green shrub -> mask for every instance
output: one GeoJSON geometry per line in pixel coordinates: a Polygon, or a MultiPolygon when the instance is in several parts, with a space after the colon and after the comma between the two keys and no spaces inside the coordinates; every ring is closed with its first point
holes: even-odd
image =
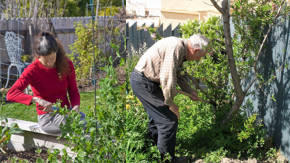
{"type": "MultiPolygon", "coordinates": [[[[210,103],[191,101],[189,98],[182,95],[177,95],[174,99],[180,110],[180,116],[177,137],[176,156],[187,156],[193,158],[200,158],[207,162],[218,162],[225,157],[245,159],[250,158],[256,158],[259,160],[266,160],[273,155],[273,150],[266,137],[266,133],[261,122],[257,120],[257,115],[246,116],[242,111],[228,124],[221,124],[222,121],[231,107],[233,101],[232,97],[233,89],[229,82],[230,74],[227,64],[227,59],[224,53],[225,49],[222,27],[219,18],[214,17],[205,22],[201,22],[193,21],[181,26],[181,33],[186,38],[195,33],[201,33],[211,39],[210,50],[213,54],[213,57],[208,57],[198,62],[189,62],[184,64],[183,71],[206,85],[207,89],[198,92],[201,97],[210,103]]],[[[148,117],[142,105],[133,94],[128,81],[128,87],[126,105],[127,110],[126,117],[126,130],[127,150],[126,154],[128,162],[149,162],[158,161],[159,153],[157,148],[152,146],[152,142],[146,137],[148,117]]],[[[128,67],[127,72],[131,73],[140,55],[136,55],[133,51],[132,57],[126,60],[128,67]]],[[[246,105],[244,110],[251,109],[251,105],[246,105]]]]}
{"type": "Polygon", "coordinates": [[[108,23],[104,26],[98,26],[98,24],[91,22],[85,25],[80,22],[76,24],[75,33],[77,38],[74,43],[69,46],[72,52],[69,56],[73,62],[75,67],[77,81],[79,85],[84,86],[90,85],[95,81],[93,81],[95,70],[93,69],[103,71],[99,68],[111,63],[108,63],[110,57],[112,57],[115,62],[121,56],[119,55],[123,55],[123,52],[119,52],[120,44],[121,46],[123,40],[122,35],[123,25],[116,25],[115,19],[107,19],[108,23]]]}
{"type": "MultiPolygon", "coordinates": [[[[91,107],[89,112],[86,115],[86,124],[84,128],[84,121],[80,121],[80,114],[73,112],[68,115],[66,119],[66,124],[62,128],[62,135],[68,142],[68,146],[72,148],[72,151],[78,155],[73,159],[77,162],[118,162],[126,159],[126,154],[124,141],[125,133],[126,116],[125,107],[125,96],[126,83],[119,84],[117,78],[117,73],[112,64],[112,59],[110,59],[110,64],[104,67],[102,71],[106,72],[106,77],[101,79],[99,83],[100,87],[96,93],[97,102],[96,104],[96,108],[91,107]]],[[[53,161],[60,151],[52,151],[50,157],[53,161]]],[[[67,109],[61,109],[59,113],[66,115],[68,114],[67,109]]],[[[66,156],[66,160],[71,160],[70,156],[66,156]]]]}
{"type": "MultiPolygon", "coordinates": [[[[76,23],[75,34],[77,38],[74,43],[70,45],[70,50],[71,48],[72,53],[68,55],[73,62],[74,63],[77,81],[79,85],[88,85],[92,79],[92,70],[94,58],[94,54],[95,52],[96,57],[99,53],[98,49],[96,45],[93,46],[92,40],[93,38],[97,39],[95,31],[93,37],[93,32],[92,27],[93,29],[93,24],[92,22],[84,26],[81,22],[77,24],[76,23]]],[[[94,28],[96,29],[96,25],[94,28]]]]}
{"type": "MultiPolygon", "coordinates": [[[[200,33],[206,36],[211,41],[209,50],[213,55],[198,62],[189,62],[184,65],[184,72],[197,79],[206,85],[207,89],[203,91],[198,91],[199,95],[209,103],[191,102],[188,97],[180,96],[175,97],[176,102],[182,111],[179,126],[179,131],[183,131],[177,134],[177,139],[180,144],[177,149],[183,155],[188,155],[203,158],[211,162],[215,162],[219,160],[220,156],[225,156],[235,158],[256,158],[259,160],[265,160],[270,155],[266,155],[267,151],[272,150],[271,145],[267,146],[266,140],[268,140],[265,129],[262,124],[257,119],[257,113],[248,117],[243,111],[252,109],[250,105],[246,106],[244,110],[240,110],[238,114],[232,121],[227,124],[221,124],[232,105],[234,100],[232,97],[234,91],[232,86],[229,81],[230,77],[227,59],[225,53],[225,45],[223,35],[223,30],[220,19],[216,17],[212,17],[208,21],[204,22],[193,21],[181,26],[181,30],[182,36],[186,38],[195,33],[200,33]]],[[[240,48],[235,45],[235,49],[240,48]]]]}

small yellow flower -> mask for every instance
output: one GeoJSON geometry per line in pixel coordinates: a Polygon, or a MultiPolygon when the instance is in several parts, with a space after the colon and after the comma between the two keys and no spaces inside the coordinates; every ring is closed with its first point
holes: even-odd
{"type": "Polygon", "coordinates": [[[130,104],[126,104],[126,109],[130,109],[131,105],[130,107],[130,104]]]}
{"type": "Polygon", "coordinates": [[[130,95],[128,95],[127,94],[126,99],[134,99],[134,96],[130,95]]]}
{"type": "Polygon", "coordinates": [[[138,98],[137,100],[137,104],[138,106],[142,106],[142,104],[140,100],[138,98]]]}

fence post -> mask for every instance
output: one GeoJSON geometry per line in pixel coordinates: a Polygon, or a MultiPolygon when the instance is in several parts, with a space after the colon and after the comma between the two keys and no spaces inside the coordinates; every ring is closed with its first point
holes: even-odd
{"type": "Polygon", "coordinates": [[[179,31],[180,25],[176,26],[172,32],[172,36],[180,37],[181,35],[179,31]]]}
{"type": "MultiPolygon", "coordinates": [[[[143,27],[142,29],[140,29],[140,37],[139,41],[141,41],[137,44],[139,44],[139,48],[142,48],[145,41],[145,31],[143,27]]],[[[144,24],[141,26],[144,27],[146,25],[144,24]]]]}
{"type": "Polygon", "coordinates": [[[168,25],[166,29],[164,30],[163,35],[164,37],[168,37],[172,35],[172,26],[171,25],[172,24],[168,25]]]}
{"type": "Polygon", "coordinates": [[[157,28],[156,32],[162,37],[164,36],[163,33],[163,24],[162,24],[157,28]]]}
{"type": "Polygon", "coordinates": [[[137,23],[134,23],[129,29],[129,36],[130,44],[129,45],[133,47],[135,50],[137,48],[136,44],[137,38],[136,40],[137,27],[137,23]]]}

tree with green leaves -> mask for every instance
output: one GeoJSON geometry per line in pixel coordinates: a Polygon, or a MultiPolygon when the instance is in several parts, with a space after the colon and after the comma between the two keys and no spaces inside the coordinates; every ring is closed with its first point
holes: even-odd
{"type": "Polygon", "coordinates": [[[224,121],[224,123],[228,122],[238,111],[241,107],[245,98],[248,94],[249,90],[256,81],[261,81],[259,73],[257,69],[257,65],[266,41],[272,28],[274,27],[279,16],[289,13],[289,7],[285,6],[286,0],[235,0],[232,5],[230,5],[228,0],[223,0],[220,6],[216,0],[210,0],[216,9],[221,13],[223,21],[223,32],[225,47],[225,51],[228,62],[227,64],[230,71],[231,78],[230,83],[233,87],[232,95],[234,100],[230,110],[224,121]],[[245,80],[249,79],[248,73],[253,70],[256,77],[244,86],[245,80]],[[231,31],[230,24],[231,17],[236,31],[231,31]],[[230,12],[231,7],[234,9],[230,12]],[[230,33],[234,33],[233,37],[230,33]]]}

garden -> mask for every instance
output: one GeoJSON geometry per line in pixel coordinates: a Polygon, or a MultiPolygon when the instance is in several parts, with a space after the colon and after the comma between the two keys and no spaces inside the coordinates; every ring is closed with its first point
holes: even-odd
{"type": "MultiPolygon", "coordinates": [[[[254,98],[249,98],[258,91],[263,91],[276,80],[278,75],[273,72],[265,76],[262,71],[265,52],[270,43],[267,41],[275,27],[289,21],[289,7],[284,5],[285,0],[278,0],[271,2],[260,0],[250,1],[238,0],[229,7],[224,3],[220,6],[213,4],[222,13],[222,17],[212,17],[205,21],[189,21],[179,27],[182,38],[187,38],[196,33],[201,33],[211,40],[209,47],[211,55],[198,62],[185,62],[181,71],[190,75],[189,79],[203,101],[192,101],[186,96],[179,94],[173,99],[179,107],[180,117],[178,127],[176,153],[177,157],[186,157],[189,162],[287,162],[269,131],[260,111],[255,108],[254,98]],[[232,27],[228,21],[230,7],[232,11],[232,27]],[[231,34],[230,28],[236,29],[231,34]]],[[[75,34],[77,38],[70,46],[72,53],[68,55],[74,63],[79,87],[88,87],[81,92],[81,111],[86,114],[86,125],[85,129],[79,115],[60,107],[58,103],[54,105],[61,108],[58,113],[68,115],[66,124],[61,126],[62,134],[58,137],[67,140],[66,144],[75,155],[69,155],[66,150],[37,148],[30,151],[20,153],[8,151],[7,145],[12,134],[22,132],[17,129],[17,125],[10,127],[0,127],[0,161],[9,162],[122,162],[160,162],[160,155],[157,148],[147,135],[147,127],[148,117],[141,103],[133,93],[130,84],[129,77],[140,57],[149,47],[129,50],[125,43],[120,40],[126,40],[123,26],[108,26],[102,30],[109,32],[104,36],[93,30],[99,28],[98,24],[92,22],[86,25],[80,23],[76,25],[75,34]],[[103,52],[99,43],[104,41],[110,36],[110,53],[103,52]]],[[[30,121],[37,122],[37,116],[34,105],[28,106],[5,101],[5,94],[7,90],[1,89],[0,119],[15,118],[30,121]]],[[[275,102],[278,100],[275,95],[271,95],[271,101],[275,102]]],[[[151,27],[150,32],[160,34],[151,27]]],[[[163,35],[159,35],[156,40],[161,39],[163,35]]],[[[284,66],[285,71],[290,68],[284,66]]]]}

